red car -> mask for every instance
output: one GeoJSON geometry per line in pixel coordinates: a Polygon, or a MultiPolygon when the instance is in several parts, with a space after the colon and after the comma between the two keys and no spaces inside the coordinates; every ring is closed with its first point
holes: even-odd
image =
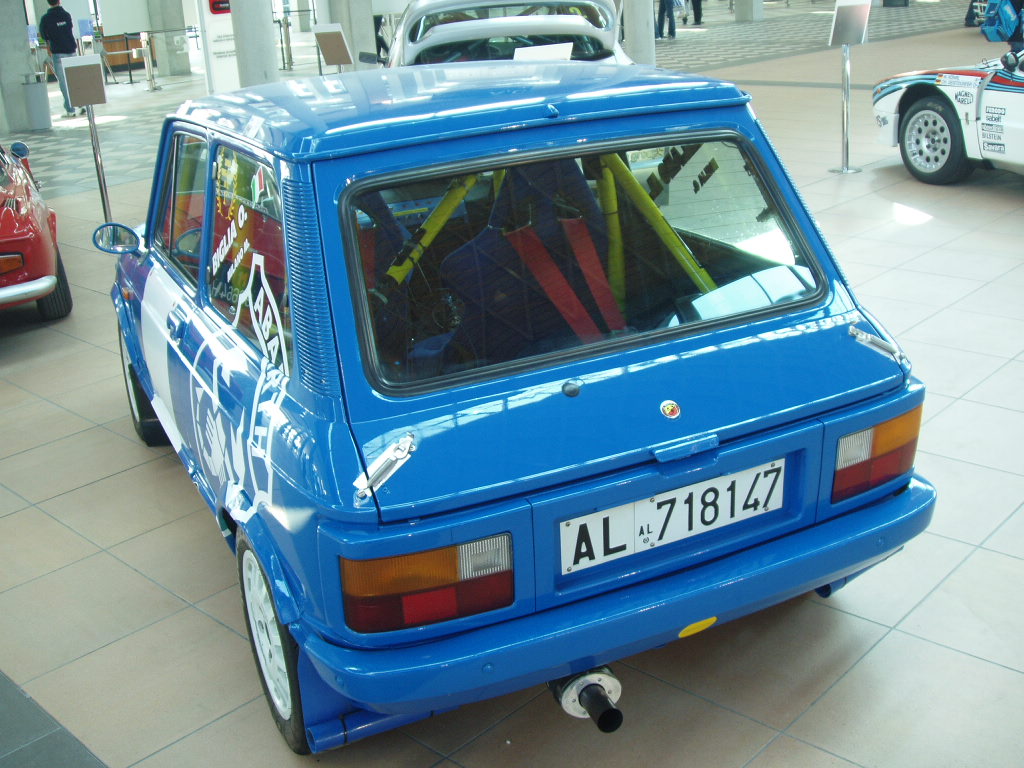
{"type": "Polygon", "coordinates": [[[23,143],[17,142],[8,150],[0,146],[0,309],[35,300],[40,314],[44,320],[54,320],[67,316],[72,308],[72,296],[57,244],[56,216],[43,200],[27,164],[28,149],[23,143]]]}

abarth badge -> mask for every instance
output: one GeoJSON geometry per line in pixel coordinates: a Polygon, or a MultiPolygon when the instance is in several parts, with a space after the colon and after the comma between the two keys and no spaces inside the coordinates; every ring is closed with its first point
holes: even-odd
{"type": "Polygon", "coordinates": [[[674,419],[678,418],[681,414],[681,408],[675,401],[667,400],[662,402],[660,406],[661,413],[667,418],[674,419]]]}

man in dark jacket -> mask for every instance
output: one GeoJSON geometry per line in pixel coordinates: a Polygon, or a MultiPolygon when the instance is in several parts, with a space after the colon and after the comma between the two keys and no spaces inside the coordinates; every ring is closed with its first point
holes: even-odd
{"type": "Polygon", "coordinates": [[[60,4],[60,0],[47,0],[50,7],[39,22],[39,37],[49,46],[54,71],[64,100],[65,117],[70,118],[76,116],[69,97],[62,59],[77,54],[77,44],[74,34],[72,17],[60,4]]]}

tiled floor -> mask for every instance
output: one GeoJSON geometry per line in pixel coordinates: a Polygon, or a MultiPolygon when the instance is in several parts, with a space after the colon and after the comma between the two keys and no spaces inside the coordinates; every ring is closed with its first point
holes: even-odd
{"type": "MultiPolygon", "coordinates": [[[[88,235],[101,216],[90,168],[58,148],[83,139],[84,125],[57,124],[50,136],[29,137],[61,222],[60,239],[77,304],[69,319],[40,325],[32,308],[0,314],[0,768],[345,765],[378,766],[672,766],[810,768],[846,766],[1008,768],[1024,764],[1024,618],[1019,590],[1024,574],[1024,259],[1019,244],[1024,211],[1024,177],[981,171],[959,186],[938,189],[909,180],[895,149],[875,144],[868,86],[888,73],[930,65],[964,63],[999,53],[954,13],[945,31],[854,48],[854,102],[850,158],[861,174],[830,174],[840,162],[840,59],[836,50],[811,52],[710,71],[750,88],[754,104],[861,297],[901,339],[930,390],[918,464],[941,491],[934,524],[905,550],[827,600],[808,596],[619,663],[626,724],[611,737],[561,715],[545,689],[536,688],[465,708],[316,758],[297,759],[284,747],[268,715],[245,640],[232,558],[176,457],[138,443],[127,418],[109,297],[113,260],[92,250],[88,235]]],[[[108,162],[114,218],[135,223],[149,191],[145,177],[161,106],[202,88],[184,79],[150,95],[139,86],[113,87],[100,132],[113,159],[108,162]]]]}

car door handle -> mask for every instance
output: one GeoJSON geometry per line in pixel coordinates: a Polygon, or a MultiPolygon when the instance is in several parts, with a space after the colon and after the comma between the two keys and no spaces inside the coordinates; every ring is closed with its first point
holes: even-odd
{"type": "Polygon", "coordinates": [[[650,453],[659,463],[667,463],[714,450],[719,447],[719,438],[715,432],[701,435],[689,437],[650,447],[650,453]]]}
{"type": "Polygon", "coordinates": [[[179,307],[175,307],[168,315],[166,322],[170,340],[175,344],[179,344],[182,340],[185,334],[187,319],[184,312],[179,307]]]}

